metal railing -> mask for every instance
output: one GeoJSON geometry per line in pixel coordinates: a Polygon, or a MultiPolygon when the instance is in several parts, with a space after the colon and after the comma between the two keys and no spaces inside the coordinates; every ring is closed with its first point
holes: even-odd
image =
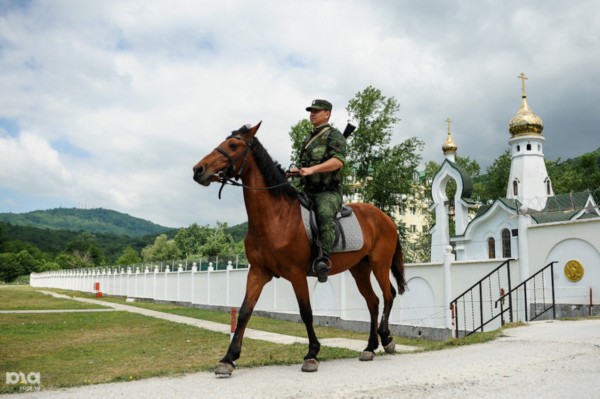
{"type": "MultiPolygon", "coordinates": [[[[514,259],[508,259],[501,264],[451,302],[450,305],[455,333],[455,337],[466,336],[470,335],[478,331],[484,331],[484,327],[488,325],[497,319],[503,317],[503,311],[498,312],[495,308],[494,303],[497,303],[498,299],[505,296],[505,290],[503,286],[507,287],[509,293],[511,290],[510,261],[514,259]]],[[[510,295],[508,298],[509,302],[513,299],[510,295]]]]}
{"type": "Polygon", "coordinates": [[[504,324],[504,313],[508,311],[510,322],[517,321],[532,321],[549,311],[552,310],[552,319],[556,318],[556,311],[554,277],[554,261],[545,266],[533,275],[497,300],[496,305],[500,304],[502,319],[502,324],[504,324]],[[508,296],[509,302],[508,308],[504,309],[504,301],[508,296]],[[550,280],[550,289],[548,289],[546,280],[550,280]],[[522,307],[520,301],[518,297],[522,297],[522,307]],[[517,304],[517,309],[512,305],[517,304]],[[515,300],[511,299],[515,295],[515,300]],[[524,318],[520,317],[524,314],[524,318]]]}
{"type": "Polygon", "coordinates": [[[552,309],[552,318],[556,318],[555,303],[554,270],[553,266],[556,262],[551,262],[526,280],[515,287],[511,288],[510,259],[503,263],[451,302],[452,319],[456,337],[465,337],[479,331],[483,332],[485,326],[491,325],[494,321],[499,320],[499,324],[494,325],[492,330],[504,325],[508,316],[509,322],[520,321],[533,321],[552,309]],[[504,268],[506,272],[504,281],[501,273],[504,268]],[[508,287],[506,291],[502,286],[503,282],[508,287]]]}

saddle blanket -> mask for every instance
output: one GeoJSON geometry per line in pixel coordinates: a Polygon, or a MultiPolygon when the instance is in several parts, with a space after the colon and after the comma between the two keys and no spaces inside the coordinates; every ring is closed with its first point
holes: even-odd
{"type": "MultiPolygon", "coordinates": [[[[338,218],[345,237],[346,246],[344,249],[342,237],[337,237],[332,253],[341,252],[347,252],[359,250],[363,247],[364,241],[360,225],[353,211],[350,216],[338,218]]],[[[305,207],[301,205],[301,211],[304,227],[310,243],[313,241],[313,236],[310,224],[310,211],[305,207]]]]}

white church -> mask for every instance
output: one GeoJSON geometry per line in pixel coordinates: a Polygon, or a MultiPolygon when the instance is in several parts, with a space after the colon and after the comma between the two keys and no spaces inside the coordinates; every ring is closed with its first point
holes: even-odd
{"type": "MultiPolygon", "coordinates": [[[[443,262],[451,250],[452,281],[470,279],[460,272],[460,265],[478,261],[512,259],[517,266],[513,272],[513,286],[524,281],[548,264],[554,262],[554,277],[556,302],[571,305],[598,304],[600,295],[600,212],[590,192],[555,194],[545,165],[543,148],[545,139],[542,133],[544,125],[541,117],[535,114],[529,106],[525,89],[525,75],[521,73],[522,85],[522,106],[508,124],[511,161],[510,175],[507,185],[506,196],[478,208],[477,212],[470,216],[469,209],[477,205],[471,198],[472,183],[469,175],[454,162],[457,148],[449,128],[447,140],[442,148],[445,158],[432,183],[433,210],[436,222],[432,230],[431,263],[443,262]],[[447,183],[452,180],[456,182],[456,193],[453,198],[447,198],[447,183]],[[450,224],[454,222],[454,234],[450,235],[450,224]]],[[[458,293],[453,289],[453,296],[458,293]]]]}

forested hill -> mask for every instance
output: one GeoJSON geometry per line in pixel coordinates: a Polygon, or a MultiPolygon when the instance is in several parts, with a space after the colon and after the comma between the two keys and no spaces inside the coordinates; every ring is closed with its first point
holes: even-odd
{"type": "Polygon", "coordinates": [[[111,210],[101,208],[91,209],[61,208],[47,210],[41,210],[18,214],[12,213],[0,213],[0,221],[19,226],[27,226],[45,229],[59,230],[82,231],[94,233],[103,233],[136,237],[161,234],[172,229],[155,224],[146,220],[130,216],[130,215],[111,210]]]}

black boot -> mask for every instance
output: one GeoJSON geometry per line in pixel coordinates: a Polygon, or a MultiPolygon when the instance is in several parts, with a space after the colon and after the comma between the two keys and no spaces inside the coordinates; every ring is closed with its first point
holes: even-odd
{"type": "Polygon", "coordinates": [[[314,270],[318,277],[318,281],[322,283],[326,282],[328,278],[328,272],[330,268],[330,262],[327,256],[322,256],[315,259],[313,264],[314,270]]]}

